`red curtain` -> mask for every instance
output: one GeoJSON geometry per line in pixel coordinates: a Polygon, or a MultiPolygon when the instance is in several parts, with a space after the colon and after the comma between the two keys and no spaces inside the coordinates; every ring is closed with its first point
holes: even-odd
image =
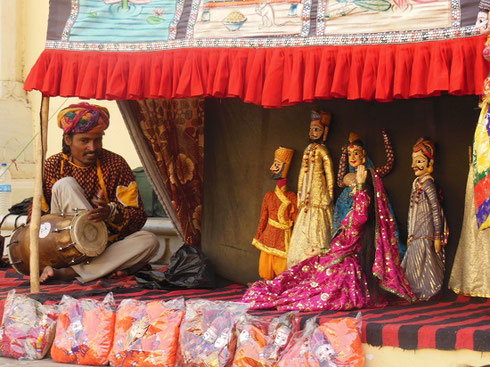
{"type": "Polygon", "coordinates": [[[76,96],[84,98],[131,100],[150,98],[185,98],[201,96],[228,97],[238,97],[245,101],[268,107],[276,107],[321,99],[340,98],[385,101],[433,96],[446,92],[456,95],[481,94],[483,82],[489,70],[489,66],[482,56],[486,35],[441,41],[392,45],[338,46],[243,49],[183,49],[148,52],[91,52],[48,49],[44,51],[31,71],[25,83],[25,90],[37,89],[49,96],[76,96]]]}

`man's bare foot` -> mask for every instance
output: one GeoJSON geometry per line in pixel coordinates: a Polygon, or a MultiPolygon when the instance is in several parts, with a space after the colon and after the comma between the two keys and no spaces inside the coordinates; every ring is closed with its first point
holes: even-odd
{"type": "Polygon", "coordinates": [[[44,282],[49,279],[68,280],[74,279],[77,275],[77,273],[71,268],[65,268],[55,269],[50,266],[46,266],[43,270],[40,276],[40,283],[44,282]]]}
{"type": "Polygon", "coordinates": [[[54,278],[55,274],[54,269],[50,266],[46,266],[43,270],[41,274],[39,279],[41,283],[42,283],[51,278],[54,278]]]}

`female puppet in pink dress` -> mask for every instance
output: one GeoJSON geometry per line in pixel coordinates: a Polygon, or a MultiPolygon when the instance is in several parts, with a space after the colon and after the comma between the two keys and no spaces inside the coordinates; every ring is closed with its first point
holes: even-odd
{"type": "MultiPolygon", "coordinates": [[[[273,280],[256,282],[247,291],[241,301],[251,303],[251,309],[259,309],[276,308],[280,310],[306,310],[310,311],[327,310],[347,310],[369,306],[371,298],[366,279],[360,263],[359,254],[363,246],[363,232],[364,226],[368,219],[371,199],[367,191],[363,187],[368,173],[363,165],[359,165],[356,173],[347,175],[345,182],[354,189],[354,200],[352,209],[342,222],[343,229],[333,240],[327,254],[312,256],[279,275],[273,280]]],[[[409,301],[415,299],[403,272],[399,265],[399,259],[393,259],[396,255],[390,249],[397,248],[396,243],[390,243],[387,234],[391,233],[389,221],[377,223],[377,232],[381,233],[382,239],[378,238],[376,256],[373,271],[378,272],[381,287],[409,301]]],[[[374,199],[376,206],[383,205],[382,196],[375,195],[374,199]]]]}

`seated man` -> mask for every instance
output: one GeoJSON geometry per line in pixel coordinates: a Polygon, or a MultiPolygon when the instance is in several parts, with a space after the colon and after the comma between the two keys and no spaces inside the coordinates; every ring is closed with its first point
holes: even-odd
{"type": "Polygon", "coordinates": [[[47,266],[42,271],[39,281],[43,282],[50,278],[67,280],[75,278],[84,283],[111,274],[123,275],[127,272],[134,272],[145,266],[158,250],[158,241],[155,235],[149,232],[140,231],[147,219],[138,191],[134,176],[127,162],[120,156],[102,148],[102,137],[109,124],[109,113],[106,108],[86,103],[81,103],[64,108],[58,115],[58,126],[63,129],[63,151],[47,159],[45,163],[43,182],[43,212],[55,214],[62,213],[73,213],[77,208],[89,210],[88,219],[97,222],[104,221],[108,229],[110,244],[103,253],[87,262],[65,268],[57,269],[47,266]]]}

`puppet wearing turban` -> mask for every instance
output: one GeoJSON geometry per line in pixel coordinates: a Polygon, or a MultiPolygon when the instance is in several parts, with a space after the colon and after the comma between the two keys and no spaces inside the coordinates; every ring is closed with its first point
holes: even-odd
{"type": "Polygon", "coordinates": [[[412,165],[416,178],[413,182],[408,217],[408,228],[407,251],[401,264],[414,293],[420,300],[428,300],[440,291],[444,276],[444,250],[443,246],[447,240],[445,228],[445,220],[432,174],[433,170],[435,145],[433,141],[421,138],[416,143],[413,148],[412,165]]]}
{"type": "Polygon", "coordinates": [[[328,249],[331,238],[333,211],[333,192],[334,178],[332,161],[324,142],[327,136],[331,119],[331,113],[312,111],[309,136],[311,142],[304,151],[298,182],[298,205],[299,213],[292,236],[287,262],[288,269],[312,255],[308,251],[315,249],[319,251],[328,249]]]}
{"type": "Polygon", "coordinates": [[[270,280],[282,272],[287,268],[286,260],[290,242],[293,224],[297,215],[297,203],[296,195],[292,192],[287,190],[286,183],[286,179],[294,151],[280,146],[274,153],[274,161],[270,169],[273,179],[278,180],[276,187],[274,191],[270,191],[264,196],[257,233],[251,243],[261,251],[259,263],[259,274],[262,278],[270,280]]]}

